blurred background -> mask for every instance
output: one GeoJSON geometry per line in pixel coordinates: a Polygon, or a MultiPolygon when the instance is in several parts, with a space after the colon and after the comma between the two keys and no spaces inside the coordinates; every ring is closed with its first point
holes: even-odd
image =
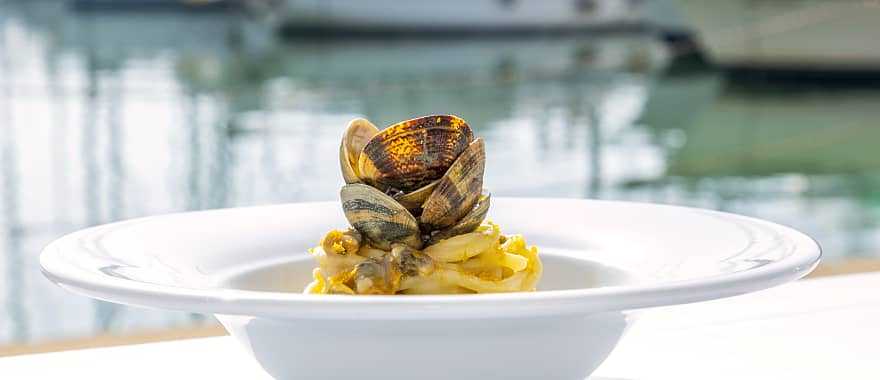
{"type": "Polygon", "coordinates": [[[657,202],[711,208],[764,218],[796,227],[816,237],[825,249],[825,262],[816,275],[880,269],[880,43],[880,1],[727,0],[451,0],[447,1],[267,0],[0,0],[0,355],[222,333],[207,316],[123,307],[67,293],[42,277],[37,260],[40,250],[54,238],[84,227],[138,216],[201,209],[335,199],[339,184],[337,144],[347,120],[363,115],[381,126],[423,114],[452,113],[463,117],[488,143],[487,185],[496,195],[589,198],[657,202]]]}

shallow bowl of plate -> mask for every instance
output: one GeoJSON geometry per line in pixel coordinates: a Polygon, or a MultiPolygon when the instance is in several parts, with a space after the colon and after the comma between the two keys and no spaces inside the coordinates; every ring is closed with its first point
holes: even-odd
{"type": "Polygon", "coordinates": [[[315,245],[327,230],[347,226],[338,202],[304,203],[160,215],[93,227],[60,238],[45,248],[39,260],[48,279],[75,293],[121,304],[213,314],[269,374],[278,379],[508,379],[515,378],[584,379],[609,355],[636,318],[639,309],[709,300],[757,291],[800,278],[814,268],[822,255],[816,242],[791,228],[752,218],[708,210],[638,203],[561,199],[495,198],[489,217],[507,233],[523,234],[528,242],[539,247],[545,270],[537,291],[499,294],[388,296],[302,295],[314,265],[306,250],[315,245]]]}

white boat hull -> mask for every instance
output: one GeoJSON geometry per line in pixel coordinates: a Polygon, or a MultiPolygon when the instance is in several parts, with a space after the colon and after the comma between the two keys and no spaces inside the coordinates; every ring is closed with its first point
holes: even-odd
{"type": "Polygon", "coordinates": [[[876,73],[880,64],[880,50],[876,41],[880,33],[880,3],[874,0],[804,1],[775,1],[717,0],[676,0],[713,62],[729,67],[750,69],[816,71],[863,71],[876,73]]]}
{"type": "Polygon", "coordinates": [[[465,0],[421,1],[375,0],[371,1],[355,0],[287,0],[283,12],[286,26],[297,28],[328,28],[379,30],[481,30],[485,31],[519,29],[567,29],[638,23],[643,17],[640,4],[646,3],[623,0],[465,0]]]}

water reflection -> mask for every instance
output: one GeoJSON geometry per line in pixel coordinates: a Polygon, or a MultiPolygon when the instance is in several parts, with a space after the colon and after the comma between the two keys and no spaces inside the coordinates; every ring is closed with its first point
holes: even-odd
{"type": "Polygon", "coordinates": [[[878,136],[869,126],[877,117],[874,105],[880,92],[734,85],[715,72],[664,72],[669,57],[662,45],[648,35],[514,40],[418,41],[296,41],[280,44],[259,27],[230,14],[78,14],[53,1],[0,3],[0,98],[3,248],[0,254],[4,306],[0,314],[0,343],[201,322],[201,316],[127,308],[70,295],[45,281],[39,273],[36,254],[51,239],[79,228],[121,219],[176,211],[334,198],[340,182],[335,152],[345,121],[361,114],[382,125],[420,114],[447,112],[463,116],[487,141],[487,183],[497,195],[581,197],[653,201],[719,208],[769,218],[805,229],[821,239],[830,258],[878,253],[878,158],[871,146],[878,136]]]}

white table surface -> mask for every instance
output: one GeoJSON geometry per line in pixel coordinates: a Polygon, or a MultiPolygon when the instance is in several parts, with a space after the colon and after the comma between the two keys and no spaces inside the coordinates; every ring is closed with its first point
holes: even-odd
{"type": "MultiPolygon", "coordinates": [[[[762,292],[711,302],[649,310],[624,339],[618,348],[594,376],[600,379],[631,380],[750,379],[880,379],[880,273],[844,276],[802,281],[762,292]]],[[[71,379],[110,380],[127,379],[269,379],[229,336],[138,345],[0,358],[0,379],[71,379]]]]}

